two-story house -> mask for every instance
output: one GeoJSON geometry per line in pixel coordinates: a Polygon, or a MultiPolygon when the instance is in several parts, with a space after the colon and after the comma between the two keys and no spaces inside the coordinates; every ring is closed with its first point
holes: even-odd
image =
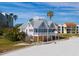
{"type": "Polygon", "coordinates": [[[54,24],[52,20],[46,20],[41,18],[35,19],[31,18],[33,19],[31,19],[26,23],[21,26],[20,27],[20,32],[24,31],[22,32],[24,32],[31,38],[36,42],[44,41],[44,42],[58,39],[57,25],[55,23],[54,24]]]}

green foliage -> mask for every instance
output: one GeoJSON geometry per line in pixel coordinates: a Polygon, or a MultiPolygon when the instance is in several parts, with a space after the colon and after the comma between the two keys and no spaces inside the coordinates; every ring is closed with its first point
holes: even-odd
{"type": "Polygon", "coordinates": [[[77,31],[76,26],[74,27],[72,27],[72,32],[76,32],[77,31]]]}
{"type": "Polygon", "coordinates": [[[48,11],[47,14],[47,15],[50,19],[50,21],[54,13],[52,11],[48,11]]]}
{"type": "Polygon", "coordinates": [[[0,29],[0,35],[3,35],[3,31],[4,30],[0,29]]]}
{"type": "Polygon", "coordinates": [[[3,36],[0,36],[0,54],[3,53],[14,50],[25,47],[25,45],[21,45],[15,46],[18,44],[22,42],[23,41],[18,41],[12,42],[14,41],[6,40],[8,39],[3,36]]]}
{"type": "Polygon", "coordinates": [[[26,36],[24,32],[19,32],[17,35],[17,39],[20,40],[25,41],[25,38],[26,36]]]}
{"type": "Polygon", "coordinates": [[[8,29],[7,32],[5,32],[4,36],[11,41],[20,41],[20,40],[24,41],[25,37],[25,33],[23,32],[19,32],[19,29],[15,28],[11,28],[13,29],[8,29]]]}
{"type": "Polygon", "coordinates": [[[73,36],[73,34],[60,34],[60,39],[66,39],[73,36]]]}
{"type": "Polygon", "coordinates": [[[0,31],[0,36],[3,36],[4,33],[8,31],[6,29],[8,28],[1,28],[0,31]]]}
{"type": "Polygon", "coordinates": [[[60,39],[66,39],[70,37],[75,36],[79,37],[79,34],[60,34],[60,39]]]}
{"type": "Polygon", "coordinates": [[[16,28],[20,27],[22,24],[16,24],[15,27],[16,28]]]}

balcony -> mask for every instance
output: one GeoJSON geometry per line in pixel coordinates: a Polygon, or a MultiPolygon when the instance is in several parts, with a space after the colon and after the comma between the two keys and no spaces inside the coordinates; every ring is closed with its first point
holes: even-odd
{"type": "Polygon", "coordinates": [[[36,36],[54,36],[58,34],[54,32],[53,32],[34,32],[33,34],[36,36]]]}

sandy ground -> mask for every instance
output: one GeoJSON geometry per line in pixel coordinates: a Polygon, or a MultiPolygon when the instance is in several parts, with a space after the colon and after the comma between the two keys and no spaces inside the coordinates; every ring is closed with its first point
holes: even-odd
{"type": "Polygon", "coordinates": [[[56,44],[54,43],[42,45],[36,45],[28,48],[24,48],[19,50],[13,51],[3,55],[4,56],[79,56],[79,38],[70,38],[70,40],[68,40],[56,41],[56,44]]]}

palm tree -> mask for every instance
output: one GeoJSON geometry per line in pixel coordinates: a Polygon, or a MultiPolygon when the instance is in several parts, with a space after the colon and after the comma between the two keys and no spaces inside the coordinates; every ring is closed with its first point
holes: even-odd
{"type": "Polygon", "coordinates": [[[52,11],[48,11],[47,15],[50,19],[50,21],[53,15],[53,12],[52,11]]]}
{"type": "MultiPolygon", "coordinates": [[[[53,15],[53,12],[52,11],[49,11],[48,10],[47,15],[50,19],[50,21],[53,15]]],[[[48,40],[48,33],[49,27],[47,30],[47,42],[48,40]]]]}

